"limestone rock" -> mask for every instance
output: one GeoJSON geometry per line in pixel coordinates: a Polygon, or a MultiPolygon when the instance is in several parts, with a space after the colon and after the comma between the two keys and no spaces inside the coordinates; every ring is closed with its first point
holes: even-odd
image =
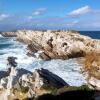
{"type": "Polygon", "coordinates": [[[91,38],[87,36],[81,35],[77,32],[73,31],[49,31],[51,30],[44,31],[40,31],[24,30],[21,30],[17,31],[17,40],[18,40],[27,44],[28,46],[29,54],[33,56],[35,55],[33,54],[39,51],[43,51],[43,53],[41,53],[39,57],[45,60],[54,59],[66,59],[70,58],[81,57],[85,56],[85,54],[91,51],[93,51],[100,52],[100,40],[91,39],[91,38]]]}

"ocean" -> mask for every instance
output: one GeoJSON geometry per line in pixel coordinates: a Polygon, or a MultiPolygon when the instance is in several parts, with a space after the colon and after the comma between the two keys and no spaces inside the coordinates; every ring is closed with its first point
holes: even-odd
{"type": "MultiPolygon", "coordinates": [[[[76,59],[64,60],[59,60],[61,59],[56,60],[44,61],[31,57],[29,57],[26,55],[27,51],[26,46],[27,48],[27,46],[23,44],[18,42],[15,38],[11,38],[3,37],[0,35],[0,70],[6,70],[7,68],[7,57],[12,56],[17,57],[17,60],[16,60],[18,64],[17,68],[24,68],[31,71],[34,71],[34,69],[40,68],[42,67],[47,69],[51,71],[56,74],[62,78],[69,84],[73,86],[80,86],[86,83],[85,79],[81,73],[80,70],[81,66],[77,63],[76,59]]],[[[98,32],[88,32],[84,33],[86,32],[81,32],[81,34],[87,35],[95,39],[100,39],[100,33],[98,32]]]]}
{"type": "Polygon", "coordinates": [[[89,36],[94,39],[100,39],[100,31],[81,31],[79,32],[83,35],[89,36]]]}

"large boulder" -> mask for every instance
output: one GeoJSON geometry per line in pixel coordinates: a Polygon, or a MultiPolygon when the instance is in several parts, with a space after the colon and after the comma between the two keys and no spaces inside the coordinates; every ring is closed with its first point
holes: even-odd
{"type": "Polygon", "coordinates": [[[50,70],[45,69],[41,68],[43,69],[38,69],[37,72],[38,72],[40,76],[43,80],[44,85],[51,86],[51,87],[60,88],[64,86],[69,86],[63,79],[49,71],[50,70]]]}

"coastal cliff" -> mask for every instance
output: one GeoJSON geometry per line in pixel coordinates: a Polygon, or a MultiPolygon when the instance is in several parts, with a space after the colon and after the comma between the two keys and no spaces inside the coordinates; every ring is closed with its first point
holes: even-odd
{"type": "Polygon", "coordinates": [[[39,57],[45,60],[54,59],[66,59],[71,58],[82,57],[86,55],[87,53],[91,51],[100,52],[100,40],[96,40],[89,37],[88,36],[80,35],[80,33],[75,31],[53,31],[49,30],[45,31],[38,31],[24,30],[20,30],[18,31],[17,32],[17,40],[21,42],[26,43],[28,46],[28,51],[29,49],[28,55],[35,56],[37,55],[34,54],[38,53],[39,54],[38,57],[39,57]]]}

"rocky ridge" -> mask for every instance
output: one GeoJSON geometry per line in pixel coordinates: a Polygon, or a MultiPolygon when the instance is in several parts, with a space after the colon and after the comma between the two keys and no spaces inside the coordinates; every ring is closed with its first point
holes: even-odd
{"type": "Polygon", "coordinates": [[[39,55],[37,56],[45,60],[54,59],[66,59],[71,58],[82,57],[86,55],[86,53],[90,52],[91,51],[100,52],[100,40],[96,40],[91,38],[87,36],[80,35],[78,32],[72,31],[49,31],[51,30],[45,31],[39,31],[23,30],[19,31],[21,30],[17,31],[17,40],[18,40],[27,44],[28,46],[28,51],[29,49],[28,55],[35,56],[37,55],[34,55],[38,52],[39,55]]]}
{"type": "MultiPolygon", "coordinates": [[[[72,31],[49,31],[51,30],[45,31],[38,31],[24,30],[20,30],[16,32],[17,40],[24,43],[28,45],[27,48],[29,52],[28,53],[29,56],[34,56],[38,58],[41,58],[45,60],[56,59],[67,59],[71,58],[82,57],[87,61],[85,67],[86,67],[84,71],[88,73],[88,77],[87,79],[89,87],[93,89],[100,90],[100,54],[100,40],[93,39],[87,36],[80,35],[78,32],[72,31]],[[89,52],[93,52],[97,55],[96,56],[92,54],[89,55],[90,58],[86,59],[85,58],[89,52]],[[92,57],[93,56],[93,59],[92,57]],[[90,63],[87,63],[88,62],[90,63]]],[[[44,92],[42,90],[42,93],[50,93],[50,92],[52,89],[53,86],[55,91],[56,88],[60,88],[66,85],[68,86],[70,86],[66,83],[60,78],[47,70],[43,69],[39,69],[32,73],[31,73],[24,69],[19,69],[13,68],[5,72],[0,72],[3,73],[5,77],[1,77],[1,81],[1,85],[0,88],[6,89],[8,87],[15,89],[23,91],[27,91],[27,96],[30,97],[36,96],[38,93],[40,96],[41,87],[44,86],[42,89],[46,88],[44,92]],[[15,85],[11,86],[11,84],[9,80],[9,78],[13,81],[13,80],[17,80],[18,81],[14,81],[14,84],[15,85]],[[10,74],[9,71],[11,71],[12,69],[13,74],[10,74]],[[14,75],[15,73],[15,75],[13,78],[8,77],[14,75]],[[49,92],[48,89],[49,86],[51,88],[49,92]],[[36,87],[34,92],[34,86],[36,87]],[[16,75],[16,70],[18,74],[16,75]],[[19,83],[17,84],[16,85],[15,83],[19,83]],[[21,73],[21,74],[18,73],[22,72],[21,73]],[[45,86],[43,85],[44,83],[45,85],[45,86]],[[36,91],[37,93],[37,94],[35,93],[36,91]],[[17,87],[15,86],[17,85],[17,87]],[[39,87],[39,91],[38,89],[39,87]]],[[[14,67],[16,67],[17,66],[15,62],[11,62],[14,60],[9,60],[13,66],[14,67]]],[[[15,34],[14,32],[13,34],[15,34]]],[[[65,91],[65,88],[64,89],[65,91]]]]}
{"type": "MultiPolygon", "coordinates": [[[[26,43],[28,46],[28,51],[29,49],[28,55],[30,55],[34,56],[39,57],[45,60],[56,59],[66,59],[73,58],[82,57],[88,62],[83,62],[85,63],[82,65],[85,66],[85,71],[88,75],[87,79],[88,83],[91,87],[95,89],[100,90],[100,76],[99,78],[100,72],[100,40],[93,39],[87,36],[81,35],[80,36],[79,32],[73,31],[50,31],[52,30],[44,31],[36,31],[26,30],[28,31],[22,30],[24,31],[18,31],[17,35],[17,39],[22,42],[26,43]],[[90,57],[89,59],[85,59],[85,57],[90,53],[92,53],[88,56],[90,57]],[[88,66],[91,68],[87,70],[86,67],[88,66]],[[92,54],[96,54],[96,56],[94,55],[92,54]],[[88,64],[86,65],[84,65],[86,63],[88,64]],[[97,56],[98,54],[98,58],[97,56]],[[39,55],[36,55],[37,54],[39,55]]],[[[83,68],[84,70],[84,67],[83,68]]]]}

